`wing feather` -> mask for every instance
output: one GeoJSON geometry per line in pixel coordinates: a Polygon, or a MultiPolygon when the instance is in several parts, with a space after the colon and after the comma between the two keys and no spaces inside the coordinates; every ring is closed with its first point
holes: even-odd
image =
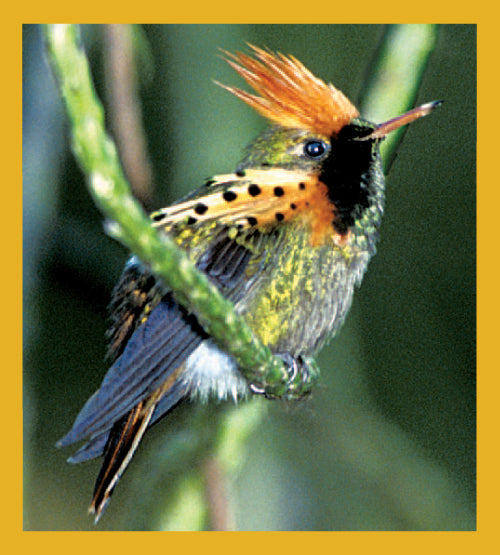
{"type": "MultiPolygon", "coordinates": [[[[194,315],[190,314],[176,303],[172,293],[166,293],[151,311],[141,324],[138,306],[134,293],[138,282],[138,271],[129,264],[126,270],[135,284],[128,292],[133,298],[131,310],[124,299],[111,303],[123,313],[113,321],[113,338],[129,336],[125,346],[115,344],[115,353],[120,353],[106,374],[100,387],[88,400],[78,415],[71,430],[58,442],[58,446],[65,446],[89,437],[88,442],[71,458],[71,462],[80,462],[100,455],[105,446],[110,431],[115,423],[169,380],[185,360],[207,336],[194,315]],[[125,331],[121,330],[120,325],[125,326],[125,331]],[[129,322],[130,313],[133,323],[129,322]]],[[[197,266],[213,280],[227,297],[236,300],[242,290],[241,284],[245,279],[245,268],[254,253],[246,247],[224,233],[219,233],[210,246],[199,259],[197,266]]],[[[169,391],[164,394],[153,414],[151,424],[159,419],[186,394],[179,382],[174,380],[169,391]]],[[[117,290],[122,296],[127,287],[123,282],[117,290]]],[[[258,234],[253,232],[254,241],[258,234]]]]}
{"type": "Polygon", "coordinates": [[[206,335],[193,317],[186,314],[175,302],[169,293],[151,313],[145,323],[136,330],[127,344],[122,354],[109,369],[98,391],[89,399],[80,412],[70,432],[58,442],[60,446],[71,444],[86,437],[98,434],[110,429],[114,422],[161,385],[182,361],[187,351],[191,352],[202,342],[206,335]]]}

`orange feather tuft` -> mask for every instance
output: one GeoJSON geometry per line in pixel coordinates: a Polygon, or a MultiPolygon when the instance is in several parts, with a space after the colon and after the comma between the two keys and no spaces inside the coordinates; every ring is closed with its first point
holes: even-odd
{"type": "Polygon", "coordinates": [[[354,118],[358,116],[359,112],[341,91],[317,78],[296,58],[273,53],[250,45],[257,59],[241,53],[235,54],[225,52],[230,59],[226,61],[238,72],[255,91],[257,95],[251,94],[235,87],[220,85],[254,108],[265,117],[281,126],[291,128],[302,128],[328,136],[336,134],[354,118]]]}

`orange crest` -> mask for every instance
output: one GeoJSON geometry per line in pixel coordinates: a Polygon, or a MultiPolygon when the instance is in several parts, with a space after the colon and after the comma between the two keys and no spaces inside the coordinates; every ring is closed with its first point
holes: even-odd
{"type": "Polygon", "coordinates": [[[227,61],[247,82],[258,95],[248,93],[238,88],[221,85],[252,107],[265,117],[281,126],[291,128],[302,128],[328,136],[338,133],[342,127],[360,114],[343,93],[332,85],[328,85],[316,77],[300,62],[296,58],[273,53],[250,45],[257,59],[241,53],[235,54],[225,53],[230,57],[227,61]]]}

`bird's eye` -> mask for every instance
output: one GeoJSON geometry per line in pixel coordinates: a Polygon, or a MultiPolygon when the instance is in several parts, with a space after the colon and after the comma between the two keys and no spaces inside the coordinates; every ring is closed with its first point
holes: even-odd
{"type": "Polygon", "coordinates": [[[324,142],[317,140],[313,140],[306,143],[304,147],[305,154],[309,157],[315,159],[319,158],[323,156],[327,150],[327,146],[324,142]]]}

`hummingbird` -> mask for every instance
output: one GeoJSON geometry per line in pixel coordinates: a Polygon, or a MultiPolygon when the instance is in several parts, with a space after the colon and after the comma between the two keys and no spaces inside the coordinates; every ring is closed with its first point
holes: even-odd
{"type": "MultiPolygon", "coordinates": [[[[272,124],[253,141],[233,173],[217,175],[205,182],[203,186],[174,204],[151,214],[151,225],[173,238],[240,313],[257,337],[281,358],[290,372],[308,373],[308,361],[341,326],[348,312],[355,287],[359,285],[375,251],[384,207],[385,183],[379,144],[389,133],[430,113],[441,101],[430,102],[378,125],[365,120],[343,92],[315,77],[297,58],[250,45],[251,54],[226,54],[226,60],[254,91],[250,93],[236,87],[220,85],[267,119],[272,124]]],[[[134,255],[128,261],[112,295],[108,333],[110,367],[99,389],[90,397],[78,415],[71,430],[57,444],[62,447],[86,439],[86,443],[67,461],[76,463],[104,456],[89,510],[97,523],[147,429],[185,400],[232,399],[236,401],[267,392],[245,380],[231,356],[219,349],[191,312],[177,303],[171,291],[152,274],[134,255]]]]}

